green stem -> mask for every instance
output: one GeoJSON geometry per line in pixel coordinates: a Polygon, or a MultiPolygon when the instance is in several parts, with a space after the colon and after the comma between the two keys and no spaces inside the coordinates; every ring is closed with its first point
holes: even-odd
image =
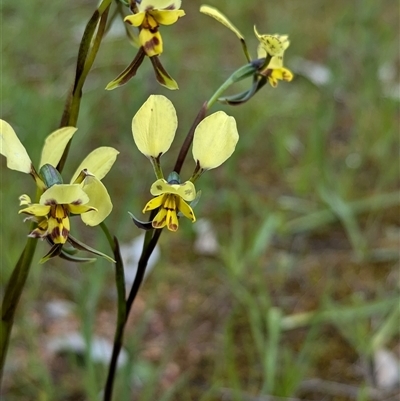
{"type": "MultiPolygon", "coordinates": [[[[150,230],[146,232],[143,247],[142,254],[138,263],[138,267],[135,279],[126,302],[124,315],[122,317],[122,308],[118,314],[119,316],[116,330],[114,338],[113,349],[106,383],[104,391],[103,401],[111,401],[112,397],[113,387],[117,366],[118,357],[122,347],[124,331],[129,314],[143,280],[148,261],[151,255],[154,250],[163,229],[158,229],[156,230],[150,230]]],[[[118,265],[118,259],[120,256],[115,255],[118,265]]],[[[150,218],[151,220],[155,217],[151,214],[150,218]]],[[[119,282],[117,278],[117,287],[119,282]]],[[[119,300],[119,304],[123,302],[119,300]]]]}
{"type": "Polygon", "coordinates": [[[28,238],[26,245],[14,269],[6,287],[1,310],[2,318],[0,330],[0,383],[2,378],[4,366],[15,315],[19,300],[29,273],[31,264],[33,259],[37,243],[37,239],[33,238],[28,238]]]}
{"type": "Polygon", "coordinates": [[[207,110],[211,108],[211,107],[226,90],[234,83],[244,79],[253,75],[257,70],[257,69],[254,63],[250,63],[243,66],[237,70],[220,86],[207,103],[207,110]]]}
{"type": "Polygon", "coordinates": [[[112,237],[104,222],[100,225],[107,239],[114,254],[114,257],[116,261],[115,279],[118,299],[117,308],[118,306],[116,330],[114,336],[113,350],[111,358],[109,371],[107,377],[104,393],[104,400],[111,400],[112,398],[113,384],[117,367],[118,357],[123,344],[123,336],[127,317],[125,297],[125,282],[123,261],[121,255],[118,241],[116,237],[112,237]]]}
{"type": "MultiPolygon", "coordinates": [[[[88,74],[93,64],[106,28],[106,24],[109,10],[112,0],[103,0],[92,16],[87,24],[79,47],[76,71],[75,80],[65,105],[64,110],[60,124],[60,127],[69,126],[76,126],[79,114],[81,98],[82,98],[82,89],[88,74]],[[93,38],[96,32],[95,38],[93,38]]],[[[71,142],[70,140],[58,164],[57,169],[61,172],[67,159],[71,142]]]]}
{"type": "Polygon", "coordinates": [[[193,140],[195,130],[197,126],[205,117],[208,105],[206,101],[201,108],[194,121],[183,143],[178,156],[174,169],[176,173],[180,174],[181,169],[191,144],[193,140]]]}
{"type": "Polygon", "coordinates": [[[150,157],[150,160],[152,164],[157,179],[163,179],[164,177],[160,163],[160,157],[154,158],[155,157],[150,157]]]}

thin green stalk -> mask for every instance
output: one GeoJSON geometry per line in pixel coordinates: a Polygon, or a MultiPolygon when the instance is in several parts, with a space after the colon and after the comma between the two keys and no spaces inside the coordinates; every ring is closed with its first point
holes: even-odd
{"type": "Polygon", "coordinates": [[[208,106],[207,102],[205,102],[198,113],[183,143],[178,156],[174,169],[175,172],[179,174],[180,172],[191,144],[192,143],[195,130],[198,124],[205,118],[208,106]]]}
{"type": "MultiPolygon", "coordinates": [[[[82,89],[88,74],[93,64],[106,28],[107,19],[110,6],[112,0],[103,0],[90,19],[86,27],[83,35],[78,53],[77,65],[76,70],[75,80],[66,102],[60,124],[60,127],[67,126],[76,126],[79,114],[81,98],[82,98],[82,89]],[[96,31],[96,36],[93,38],[96,31]]],[[[71,142],[70,140],[57,167],[61,173],[67,159],[71,142]]]]}
{"type": "Polygon", "coordinates": [[[5,293],[2,304],[2,311],[1,309],[2,319],[0,329],[0,383],[3,375],[3,370],[6,358],[11,332],[13,325],[16,310],[27,278],[29,273],[31,264],[33,259],[37,243],[37,239],[33,238],[28,238],[26,245],[13,271],[9,281],[5,289],[5,293]]]}
{"type": "MultiPolygon", "coordinates": [[[[113,248],[117,266],[116,275],[116,283],[118,291],[118,317],[116,330],[114,338],[113,349],[103,396],[103,401],[112,401],[112,396],[113,388],[117,366],[118,357],[122,347],[124,331],[129,314],[140,287],[143,280],[148,261],[157,243],[162,231],[160,228],[156,230],[150,230],[146,232],[143,247],[142,254],[138,263],[138,268],[135,279],[125,304],[125,284],[122,277],[123,273],[123,263],[120,256],[118,244],[114,236],[115,248],[113,248]]],[[[154,211],[150,217],[150,221],[154,218],[154,211]]]]}
{"type": "Polygon", "coordinates": [[[115,279],[118,299],[117,306],[118,310],[117,315],[117,319],[116,330],[114,336],[113,350],[110,362],[110,366],[106,381],[104,393],[104,400],[111,400],[112,398],[113,385],[116,371],[119,354],[123,344],[123,338],[124,330],[127,319],[125,296],[125,282],[123,261],[121,256],[120,249],[117,237],[112,237],[105,223],[101,223],[101,227],[106,236],[111,248],[112,248],[116,262],[115,279]]]}
{"type": "Polygon", "coordinates": [[[207,103],[206,111],[207,109],[208,111],[211,107],[226,90],[234,83],[244,79],[253,75],[258,70],[253,63],[249,63],[235,71],[217,90],[212,96],[207,103]]]}

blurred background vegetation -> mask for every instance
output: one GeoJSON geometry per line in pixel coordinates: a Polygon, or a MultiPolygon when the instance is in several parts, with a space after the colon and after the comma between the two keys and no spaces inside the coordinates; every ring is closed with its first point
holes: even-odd
{"type": "MultiPolygon", "coordinates": [[[[276,399],[341,400],[395,399],[397,382],[386,388],[377,365],[386,354],[395,364],[383,364],[388,373],[397,375],[400,352],[399,331],[399,101],[399,4],[396,0],[278,1],[211,0],[207,4],[220,8],[243,33],[254,56],[257,45],[253,25],[261,32],[290,34],[291,45],[285,56],[285,65],[296,73],[292,83],[281,82],[276,90],[267,86],[242,107],[216,106],[236,117],[240,138],[237,150],[225,165],[204,175],[196,186],[203,194],[195,215],[210,220],[220,245],[215,255],[196,254],[194,225],[182,219],[178,233],[164,232],[160,240],[161,257],[140,291],[124,340],[127,359],[118,372],[115,400],[252,400],[263,401],[276,399]]],[[[166,174],[173,166],[179,147],[200,107],[233,71],[246,62],[235,35],[212,19],[199,13],[200,1],[183,1],[186,16],[170,27],[161,28],[164,44],[163,65],[179,83],[180,91],[171,92],[156,84],[149,59],[145,60],[136,77],[126,85],[109,93],[103,88],[130,63],[137,51],[123,36],[123,24],[118,19],[103,44],[86,83],[78,126],[64,175],[69,176],[88,152],[99,146],[113,146],[121,152],[115,165],[104,181],[114,201],[114,211],[106,222],[124,245],[140,234],[126,212],[140,216],[154,178],[150,163],[135,149],[130,127],[132,116],[152,92],[169,96],[177,109],[179,126],[175,142],[162,161],[166,174]]],[[[3,390],[4,400],[97,400],[105,380],[106,366],[95,361],[88,350],[95,337],[112,340],[116,318],[113,267],[104,261],[78,266],[55,259],[41,266],[36,261],[48,250],[47,243],[40,243],[15,322],[3,390]],[[80,355],[50,352],[48,345],[55,338],[80,332],[86,345],[80,355]],[[69,304],[67,313],[49,313],[51,304],[69,304]]],[[[58,126],[67,92],[72,82],[81,32],[96,6],[96,0],[14,2],[2,1],[2,70],[1,117],[12,125],[34,161],[38,162],[44,138],[58,126]]],[[[1,158],[1,287],[2,291],[25,243],[28,227],[18,213],[18,195],[34,193],[32,178],[9,170],[1,158]]],[[[74,236],[109,254],[101,229],[88,230],[74,220],[74,236]]],[[[190,153],[181,177],[188,178],[194,168],[190,153]]]]}

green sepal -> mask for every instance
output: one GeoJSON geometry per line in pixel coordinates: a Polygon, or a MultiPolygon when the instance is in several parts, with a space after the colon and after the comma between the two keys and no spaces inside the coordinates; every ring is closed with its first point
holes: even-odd
{"type": "MultiPolygon", "coordinates": [[[[241,81],[251,76],[254,76],[258,71],[259,66],[257,62],[252,62],[243,66],[237,70],[230,76],[229,80],[230,84],[241,81]]],[[[257,61],[259,60],[254,60],[257,61]]]]}
{"type": "Polygon", "coordinates": [[[116,263],[114,262],[116,261],[107,255],[89,246],[78,240],[70,235],[68,237],[68,241],[77,249],[81,250],[86,251],[88,252],[104,258],[112,263],[116,263]]]}
{"type": "Polygon", "coordinates": [[[148,231],[154,229],[152,225],[152,221],[142,221],[137,219],[132,213],[128,212],[134,223],[138,228],[148,231]]]}
{"type": "Polygon", "coordinates": [[[179,89],[177,82],[170,76],[161,63],[158,57],[159,56],[151,56],[150,59],[154,69],[157,81],[163,86],[171,90],[175,90],[179,89]]]}
{"type": "Polygon", "coordinates": [[[42,264],[48,261],[50,259],[59,256],[62,250],[62,248],[63,244],[53,244],[53,245],[50,250],[45,256],[40,259],[39,263],[42,264]]]}
{"type": "Polygon", "coordinates": [[[64,244],[63,249],[63,253],[65,253],[72,256],[73,255],[77,254],[78,250],[73,247],[66,244],[64,244]]]}
{"type": "Polygon", "coordinates": [[[146,54],[141,46],[136,56],[130,65],[121,73],[113,80],[109,83],[107,85],[105,89],[108,90],[112,90],[127,83],[131,78],[135,76],[138,69],[142,63],[146,54]]]}
{"type": "Polygon", "coordinates": [[[76,263],[92,263],[96,261],[98,259],[94,258],[85,258],[72,256],[72,255],[68,253],[63,249],[59,255],[59,257],[65,260],[76,263]]]}
{"type": "Polygon", "coordinates": [[[40,169],[39,174],[40,176],[47,188],[49,188],[54,185],[59,184],[63,184],[63,180],[58,170],[54,167],[49,164],[44,164],[40,169]]]}
{"type": "Polygon", "coordinates": [[[234,105],[239,105],[244,103],[251,99],[267,82],[267,78],[263,77],[259,78],[255,77],[252,85],[250,89],[245,91],[238,94],[225,97],[218,98],[218,101],[225,104],[234,105]]]}

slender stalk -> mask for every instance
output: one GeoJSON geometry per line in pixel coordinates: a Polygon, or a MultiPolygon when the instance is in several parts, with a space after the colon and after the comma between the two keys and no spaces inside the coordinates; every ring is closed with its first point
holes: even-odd
{"type": "Polygon", "coordinates": [[[207,107],[206,110],[210,109],[211,107],[226,90],[233,84],[248,77],[253,76],[257,70],[255,62],[250,63],[245,65],[240,68],[233,73],[217,90],[212,96],[207,103],[207,107]]]}
{"type": "Polygon", "coordinates": [[[178,156],[174,169],[175,172],[179,174],[180,172],[186,157],[191,144],[192,143],[195,130],[198,124],[205,118],[209,103],[205,102],[198,113],[183,143],[178,156]]]}
{"type": "MultiPolygon", "coordinates": [[[[111,401],[112,399],[113,386],[117,367],[118,357],[123,344],[123,337],[126,324],[130,311],[143,280],[148,261],[157,243],[162,231],[161,229],[151,230],[146,232],[145,238],[143,246],[142,254],[138,263],[138,268],[135,279],[126,302],[123,302],[125,306],[125,314],[120,307],[122,304],[120,297],[121,290],[118,291],[118,305],[119,305],[117,326],[114,338],[113,349],[103,397],[103,401],[111,401]]],[[[118,272],[116,274],[117,289],[121,284],[121,278],[118,277],[118,272]]],[[[119,259],[122,267],[122,260],[120,260],[120,255],[114,254],[118,264],[119,259]]],[[[123,266],[122,268],[122,275],[123,273],[123,266]]],[[[155,216],[151,216],[152,219],[155,216]]]]}
{"type": "MultiPolygon", "coordinates": [[[[67,126],[76,126],[79,114],[81,98],[82,98],[82,89],[86,79],[95,59],[105,31],[109,11],[112,0],[103,0],[90,19],[86,27],[83,35],[78,53],[77,65],[76,70],[75,80],[66,102],[60,124],[60,127],[67,126]],[[96,31],[96,36],[93,38],[96,31]]],[[[57,167],[57,169],[61,172],[65,164],[69,151],[71,142],[70,140],[57,167]]]]}
{"type": "Polygon", "coordinates": [[[113,387],[119,354],[123,344],[123,337],[127,316],[125,298],[125,282],[123,262],[121,257],[119,245],[118,241],[116,237],[112,238],[106,226],[103,224],[102,228],[106,235],[113,250],[116,263],[115,278],[118,297],[118,307],[116,331],[115,330],[113,348],[110,364],[110,367],[105,385],[104,396],[104,400],[112,400],[112,395],[113,387]]]}

